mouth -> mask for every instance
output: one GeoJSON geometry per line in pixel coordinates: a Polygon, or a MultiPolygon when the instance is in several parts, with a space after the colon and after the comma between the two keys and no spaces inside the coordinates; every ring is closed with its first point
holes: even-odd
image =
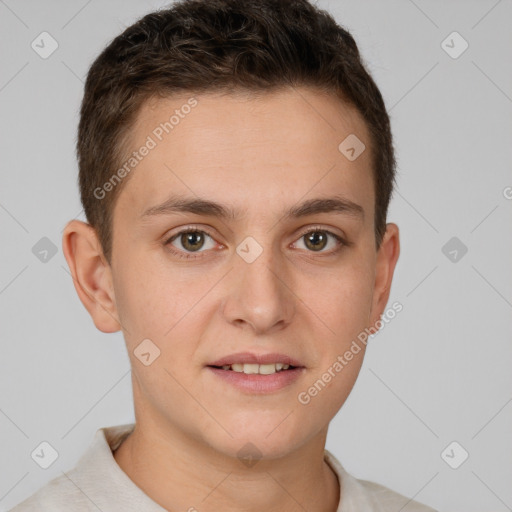
{"type": "Polygon", "coordinates": [[[282,353],[272,353],[238,352],[210,362],[206,367],[211,374],[229,386],[233,387],[246,394],[256,394],[277,393],[291,386],[304,375],[306,368],[299,360],[282,353]]]}
{"type": "Polygon", "coordinates": [[[285,354],[275,353],[271,353],[259,354],[251,352],[240,352],[238,353],[229,355],[209,363],[207,367],[228,372],[242,373],[248,375],[258,374],[261,375],[270,375],[278,373],[288,372],[305,368],[300,361],[285,354]]]}
{"type": "Polygon", "coordinates": [[[243,373],[249,375],[253,374],[266,375],[271,375],[277,373],[294,370],[301,367],[283,363],[256,364],[246,363],[232,363],[234,364],[220,365],[207,365],[208,367],[231,372],[243,373]]]}
{"type": "Polygon", "coordinates": [[[292,365],[288,363],[269,363],[265,364],[247,363],[231,363],[233,364],[215,365],[207,365],[206,367],[211,374],[218,378],[230,387],[233,387],[246,394],[252,395],[257,394],[277,393],[293,385],[306,371],[306,367],[292,365]]]}

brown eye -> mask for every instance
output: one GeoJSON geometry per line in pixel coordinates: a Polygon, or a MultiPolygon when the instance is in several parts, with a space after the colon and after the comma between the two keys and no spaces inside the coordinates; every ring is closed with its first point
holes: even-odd
{"type": "Polygon", "coordinates": [[[342,246],[349,245],[342,237],[327,230],[316,228],[303,233],[299,239],[299,241],[303,243],[308,252],[314,252],[322,254],[335,254],[342,246]],[[328,245],[331,250],[324,250],[328,245]]]}
{"type": "Polygon", "coordinates": [[[319,231],[315,231],[304,235],[306,246],[310,249],[314,251],[318,251],[323,249],[327,244],[327,237],[325,232],[319,231]]]}
{"type": "Polygon", "coordinates": [[[215,247],[215,243],[212,237],[207,233],[201,230],[193,229],[187,229],[179,232],[170,238],[165,244],[172,246],[174,252],[185,255],[188,253],[199,253],[204,252],[204,249],[211,249],[215,247]],[[207,244],[208,238],[210,241],[210,245],[207,244]]]}
{"type": "Polygon", "coordinates": [[[180,241],[185,249],[189,251],[196,251],[201,248],[204,243],[204,237],[201,232],[197,231],[192,232],[182,233],[180,236],[180,241]]]}

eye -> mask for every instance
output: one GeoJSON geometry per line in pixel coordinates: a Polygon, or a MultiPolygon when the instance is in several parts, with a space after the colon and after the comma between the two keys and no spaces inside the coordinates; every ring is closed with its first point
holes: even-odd
{"type": "MultiPolygon", "coordinates": [[[[180,258],[189,259],[199,258],[192,253],[199,253],[215,248],[216,243],[211,235],[203,230],[189,227],[173,235],[164,242],[172,254],[180,258]]],[[[309,252],[314,252],[328,255],[336,253],[344,246],[349,246],[350,244],[340,236],[328,230],[318,227],[313,227],[307,231],[303,232],[299,239],[304,244],[304,248],[309,252]],[[330,245],[331,250],[323,250],[330,245]]],[[[294,247],[299,242],[295,242],[294,247]]]]}
{"type": "Polygon", "coordinates": [[[199,249],[211,249],[215,247],[212,236],[205,232],[205,231],[193,228],[188,228],[175,234],[164,243],[167,246],[177,247],[178,250],[170,249],[171,251],[179,257],[186,258],[195,258],[186,253],[204,252],[199,249]],[[208,238],[211,241],[209,247],[205,242],[208,238]],[[174,243],[175,241],[178,245],[178,248],[174,243]]]}
{"type": "Polygon", "coordinates": [[[299,239],[299,241],[304,241],[303,243],[306,249],[310,252],[334,253],[341,249],[341,246],[348,244],[342,237],[328,230],[316,227],[303,233],[299,239]],[[329,244],[329,238],[331,238],[331,246],[332,250],[323,251],[329,244]]]}

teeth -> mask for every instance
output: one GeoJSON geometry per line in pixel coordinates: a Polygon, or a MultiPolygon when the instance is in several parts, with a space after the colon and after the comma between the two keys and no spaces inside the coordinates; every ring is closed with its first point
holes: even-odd
{"type": "Polygon", "coordinates": [[[242,372],[248,374],[258,374],[267,375],[275,373],[284,370],[288,369],[290,365],[286,364],[279,363],[271,364],[264,364],[260,365],[256,364],[247,364],[235,363],[231,365],[226,365],[222,366],[222,370],[232,370],[236,372],[242,372]]]}

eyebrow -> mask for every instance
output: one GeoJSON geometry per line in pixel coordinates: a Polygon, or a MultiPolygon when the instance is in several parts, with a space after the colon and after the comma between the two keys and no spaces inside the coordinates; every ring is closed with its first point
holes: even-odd
{"type": "MultiPolygon", "coordinates": [[[[143,219],[155,216],[166,215],[177,213],[190,213],[199,215],[210,216],[228,220],[235,220],[245,214],[246,210],[240,210],[217,203],[213,201],[200,198],[191,198],[180,196],[171,196],[161,204],[153,206],[144,211],[141,216],[143,219]]],[[[306,201],[298,205],[292,207],[284,213],[283,217],[287,219],[294,219],[322,213],[337,213],[349,216],[359,220],[364,220],[365,214],[364,210],[362,206],[338,195],[333,197],[317,198],[306,201]]]]}

